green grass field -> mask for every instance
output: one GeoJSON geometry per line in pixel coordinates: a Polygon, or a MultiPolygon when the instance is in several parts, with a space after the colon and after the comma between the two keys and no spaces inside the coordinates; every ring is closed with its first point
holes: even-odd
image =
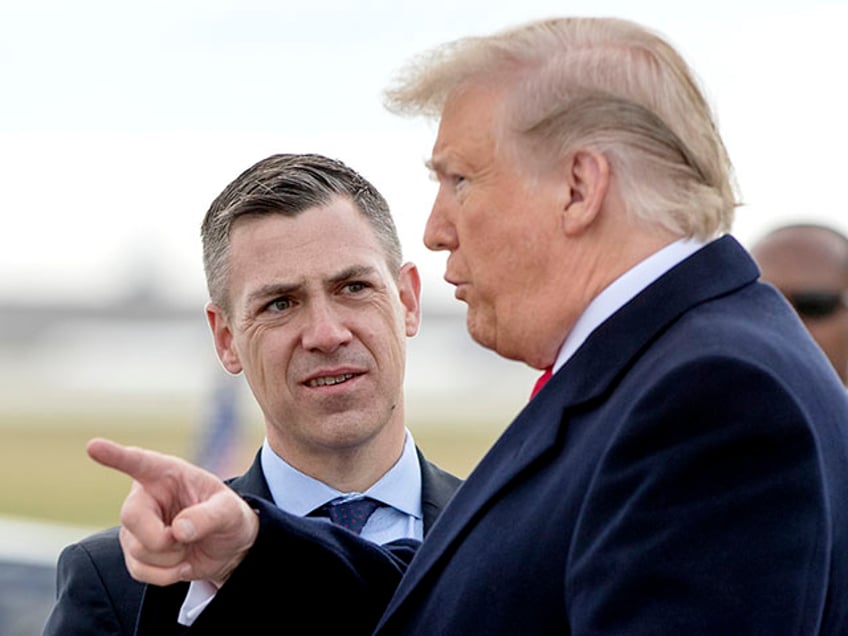
{"type": "MultiPolygon", "coordinates": [[[[95,527],[117,524],[120,506],[129,488],[129,479],[97,465],[86,457],[85,444],[92,436],[108,436],[122,443],[146,447],[190,459],[195,429],[184,426],[185,418],[140,416],[135,420],[126,416],[100,414],[94,417],[76,418],[14,417],[14,424],[0,425],[0,514],[95,527]]],[[[435,426],[409,424],[417,442],[429,459],[460,476],[466,476],[500,433],[500,429],[481,426],[463,429],[451,429],[435,426]]],[[[242,443],[243,467],[249,464],[261,440],[261,425],[256,423],[254,436],[247,435],[242,443]]]]}

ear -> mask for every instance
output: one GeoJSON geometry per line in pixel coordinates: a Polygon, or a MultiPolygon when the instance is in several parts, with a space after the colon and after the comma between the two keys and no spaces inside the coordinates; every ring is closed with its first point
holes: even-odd
{"type": "Polygon", "coordinates": [[[567,199],[563,207],[563,226],[567,235],[574,236],[581,234],[589,228],[599,215],[609,189],[610,175],[610,167],[607,158],[595,150],[583,149],[570,154],[565,162],[564,169],[568,191],[567,199]]]}
{"type": "Polygon", "coordinates": [[[208,302],[205,309],[208,323],[212,333],[217,355],[225,370],[232,375],[238,375],[243,369],[233,342],[233,335],[225,313],[216,303],[208,302]]]}
{"type": "Polygon", "coordinates": [[[416,266],[412,263],[405,263],[401,268],[398,280],[398,287],[401,302],[405,310],[405,317],[406,335],[409,337],[416,335],[418,331],[420,323],[420,293],[421,287],[420,276],[416,266]]]}

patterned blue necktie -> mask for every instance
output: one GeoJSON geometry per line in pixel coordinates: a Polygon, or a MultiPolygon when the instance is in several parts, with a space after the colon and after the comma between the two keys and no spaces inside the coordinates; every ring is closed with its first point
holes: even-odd
{"type": "Polygon", "coordinates": [[[329,517],[332,522],[359,535],[369,518],[377,508],[384,505],[370,498],[360,498],[355,500],[328,502],[314,511],[311,515],[329,517]]]}

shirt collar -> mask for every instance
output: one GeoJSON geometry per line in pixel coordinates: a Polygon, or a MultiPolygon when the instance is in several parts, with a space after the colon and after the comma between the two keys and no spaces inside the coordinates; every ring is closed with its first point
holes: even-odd
{"type": "MultiPolygon", "coordinates": [[[[266,437],[260,453],[261,466],[275,504],[280,508],[295,515],[304,516],[331,500],[341,497],[348,497],[361,493],[344,493],[294,468],[272,450],[266,437]]],[[[421,473],[418,456],[411,433],[406,429],[403,450],[400,458],[378,481],[362,494],[375,499],[404,513],[420,519],[423,515],[421,503],[421,473]]]]}
{"type": "Polygon", "coordinates": [[[591,301],[567,336],[560,350],[553,368],[555,374],[573,355],[594,330],[628,302],[665,273],[703,247],[704,242],[692,239],[680,239],[654,253],[620,276],[591,301]]]}

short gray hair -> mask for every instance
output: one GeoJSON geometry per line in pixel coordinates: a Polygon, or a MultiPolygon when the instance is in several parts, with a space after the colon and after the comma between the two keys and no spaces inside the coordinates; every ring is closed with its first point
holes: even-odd
{"type": "Polygon", "coordinates": [[[261,160],[243,172],[220,193],[212,203],[204,218],[201,228],[204,267],[210,299],[228,313],[229,255],[230,232],[236,220],[247,215],[256,216],[275,214],[294,216],[312,207],[327,205],[334,197],[341,196],[351,201],[368,220],[383,248],[390,271],[397,275],[401,267],[402,253],[397,231],[386,200],[370,182],[340,161],[315,154],[276,154],[261,160]]]}
{"type": "Polygon", "coordinates": [[[629,212],[636,218],[660,225],[679,235],[706,240],[730,229],[737,201],[732,167],[708,104],[684,59],[660,36],[633,22],[608,18],[565,18],[540,21],[485,37],[468,37],[439,47],[412,61],[386,92],[386,106],[393,112],[439,118],[448,98],[470,85],[508,85],[508,96],[502,107],[505,123],[502,140],[515,140],[516,150],[536,168],[585,146],[593,148],[607,156],[629,212]]]}

